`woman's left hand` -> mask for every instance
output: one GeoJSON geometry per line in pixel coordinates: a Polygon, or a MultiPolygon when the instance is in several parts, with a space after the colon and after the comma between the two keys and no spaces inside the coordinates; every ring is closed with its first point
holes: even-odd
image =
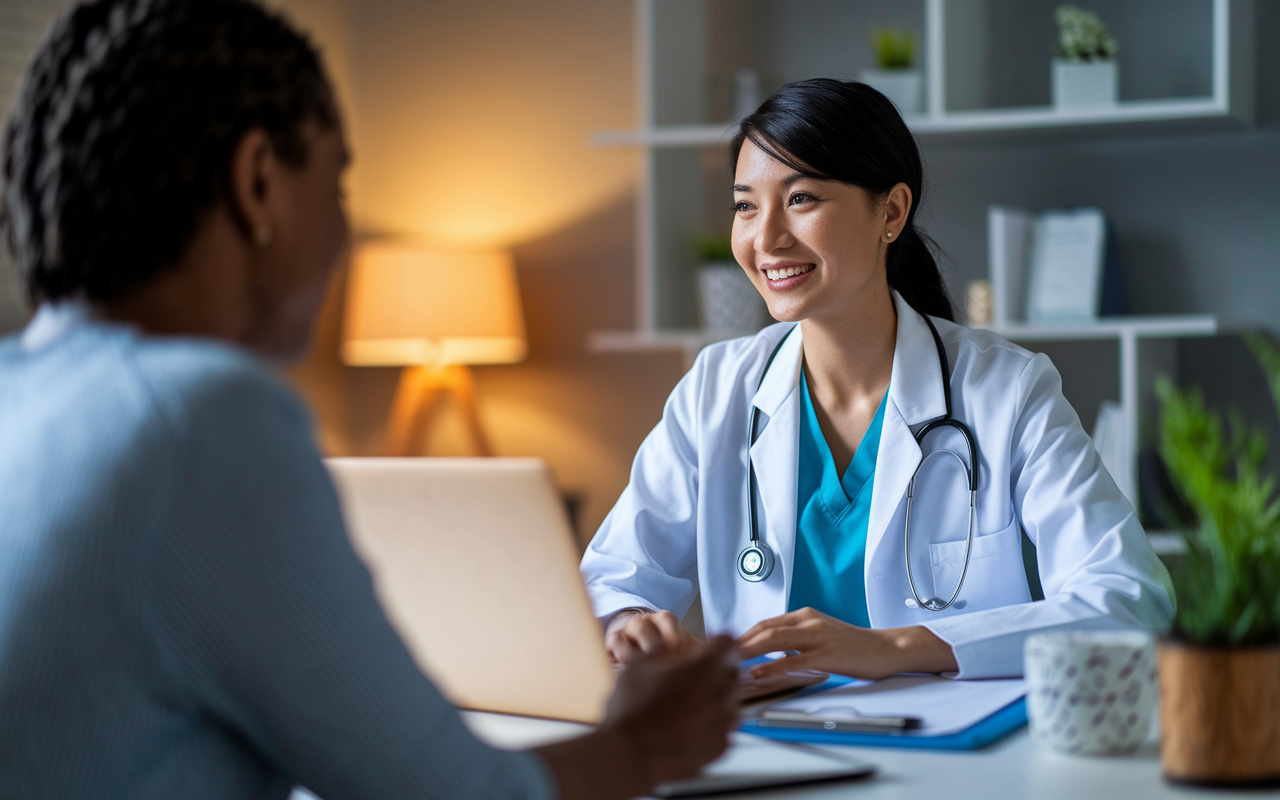
{"type": "Polygon", "coordinates": [[[803,608],[760,622],[737,639],[743,659],[781,651],[793,651],[791,655],[755,667],[750,671],[756,679],[761,680],[798,670],[814,670],[865,679],[878,679],[905,672],[934,673],[958,670],[952,648],[923,626],[883,629],[862,628],[844,622],[810,608],[803,608]]]}

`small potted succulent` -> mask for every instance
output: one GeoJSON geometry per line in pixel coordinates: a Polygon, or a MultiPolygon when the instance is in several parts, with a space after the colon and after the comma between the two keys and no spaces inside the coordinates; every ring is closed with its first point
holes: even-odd
{"type": "Polygon", "coordinates": [[[731,242],[728,236],[698,236],[694,243],[700,263],[697,273],[700,318],[703,329],[729,334],[753,334],[772,321],[765,303],[752,282],[733,256],[731,242]]]}
{"type": "Polygon", "coordinates": [[[921,111],[923,95],[921,74],[914,66],[915,39],[911,30],[882,28],[871,30],[871,44],[876,57],[877,69],[862,69],[859,76],[860,80],[876,89],[889,98],[902,113],[917,113],[921,111]]]}
{"type": "MultiPolygon", "coordinates": [[[[1249,427],[1236,412],[1227,426],[1219,414],[1207,409],[1198,390],[1179,391],[1165,378],[1156,385],[1161,403],[1160,450],[1185,509],[1187,554],[1174,569],[1177,605],[1173,627],[1160,643],[1159,664],[1162,765],[1167,780],[1200,785],[1249,786],[1280,784],[1280,499],[1276,491],[1276,476],[1266,476],[1267,442],[1261,430],[1249,427]]],[[[1280,411],[1280,352],[1261,335],[1248,335],[1247,342],[1263,364],[1280,411]]]]}
{"type": "Polygon", "coordinates": [[[1117,51],[1116,42],[1096,13],[1084,10],[1072,5],[1062,5],[1057,8],[1055,17],[1060,32],[1053,67],[1053,96],[1055,106],[1060,109],[1067,108],[1114,105],[1118,96],[1118,69],[1114,58],[1117,51]]]}

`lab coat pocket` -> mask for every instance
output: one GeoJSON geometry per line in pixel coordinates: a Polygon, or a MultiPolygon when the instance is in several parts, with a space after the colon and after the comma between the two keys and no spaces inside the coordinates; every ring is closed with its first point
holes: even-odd
{"type": "MultiPolygon", "coordinates": [[[[971,611],[1028,602],[1031,598],[1027,583],[1022,554],[1020,525],[1015,517],[1009,526],[997,533],[974,536],[963,586],[956,605],[966,611],[971,611]]],[[[966,539],[934,543],[929,548],[935,593],[944,600],[950,597],[960,579],[965,559],[966,539]]]]}

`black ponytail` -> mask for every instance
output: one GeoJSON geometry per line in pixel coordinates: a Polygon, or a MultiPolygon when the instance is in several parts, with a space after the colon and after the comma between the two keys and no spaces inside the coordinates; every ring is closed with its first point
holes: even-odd
{"type": "Polygon", "coordinates": [[[838,181],[859,187],[881,197],[900,181],[911,189],[913,200],[904,229],[887,250],[887,281],[916,311],[954,322],[952,306],[927,237],[915,227],[915,217],[923,198],[923,169],[916,141],[894,105],[883,94],[864,84],[821,78],[788,84],[777,91],[741,123],[730,147],[730,171],[734,172],[742,145],[748,138],[769,155],[807,177],[838,181]]]}

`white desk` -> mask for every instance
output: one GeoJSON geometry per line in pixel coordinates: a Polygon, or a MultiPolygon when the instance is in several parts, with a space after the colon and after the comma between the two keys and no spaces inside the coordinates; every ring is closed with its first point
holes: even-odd
{"type": "MultiPolygon", "coordinates": [[[[870,800],[1081,800],[1173,798],[1241,797],[1239,792],[1193,790],[1169,785],[1161,778],[1158,752],[1153,744],[1133,756],[1110,758],[1073,757],[1049,751],[1033,744],[1024,730],[983,751],[963,753],[877,748],[831,748],[880,765],[880,772],[868,779],[749,794],[751,800],[775,800],[779,798],[863,798],[870,800]]],[[[587,728],[577,724],[464,711],[463,716],[469,727],[481,738],[498,747],[522,749],[578,735],[587,728]]],[[[1261,792],[1249,792],[1248,796],[1263,796],[1261,792]]],[[[1280,796],[1279,790],[1264,796],[1280,796]]]]}

